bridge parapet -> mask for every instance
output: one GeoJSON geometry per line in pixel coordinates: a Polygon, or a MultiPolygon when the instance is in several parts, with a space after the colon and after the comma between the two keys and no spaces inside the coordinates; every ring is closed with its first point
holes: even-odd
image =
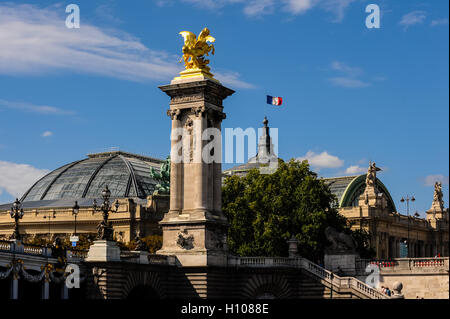
{"type": "Polygon", "coordinates": [[[0,241],[0,251],[5,252],[9,252],[17,254],[24,254],[41,256],[48,257],[52,256],[52,249],[49,247],[42,246],[23,243],[17,240],[15,241],[0,241]]]}

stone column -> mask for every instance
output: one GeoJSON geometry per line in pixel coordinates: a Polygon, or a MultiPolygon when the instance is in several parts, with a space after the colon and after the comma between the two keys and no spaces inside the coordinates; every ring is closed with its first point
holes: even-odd
{"type": "Polygon", "coordinates": [[[194,123],[194,140],[193,161],[192,165],[195,172],[195,176],[193,181],[185,181],[188,183],[194,183],[194,187],[195,201],[194,205],[196,210],[204,211],[209,208],[206,202],[208,193],[207,185],[207,181],[208,165],[203,162],[202,157],[202,153],[204,142],[202,139],[202,133],[206,127],[205,122],[205,111],[201,109],[193,109],[193,112],[196,112],[193,123],[194,123]]]}
{"type": "Polygon", "coordinates": [[[222,265],[226,264],[226,235],[228,224],[226,219],[223,215],[221,207],[221,163],[208,163],[202,160],[203,147],[210,142],[202,140],[202,134],[207,127],[216,127],[220,130],[220,124],[224,116],[222,101],[235,92],[223,86],[218,81],[200,76],[182,79],[175,79],[168,85],[159,88],[171,98],[169,114],[177,114],[177,118],[180,123],[176,125],[172,122],[172,129],[181,126],[186,129],[183,144],[183,151],[184,155],[182,163],[173,163],[171,167],[171,205],[170,212],[166,214],[160,224],[163,230],[163,245],[158,254],[175,255],[183,266],[195,266],[222,265]],[[173,214],[177,210],[180,214],[173,214]]]}
{"type": "MultiPolygon", "coordinates": [[[[213,185],[214,189],[213,190],[213,208],[216,214],[223,216],[221,207],[222,199],[222,167],[221,163],[212,162],[213,170],[213,180],[214,178],[213,185]]],[[[224,112],[217,115],[218,117],[216,127],[221,132],[221,121],[226,117],[224,112]]],[[[220,143],[220,149],[214,151],[220,152],[220,157],[222,160],[222,143],[220,143]]]]}
{"type": "Polygon", "coordinates": [[[170,212],[175,214],[179,214],[181,210],[181,182],[182,184],[181,175],[181,171],[182,167],[175,162],[175,160],[178,156],[178,148],[176,147],[177,143],[180,143],[181,136],[178,135],[178,130],[182,127],[179,118],[180,110],[170,110],[166,113],[172,118],[171,146],[171,157],[170,186],[171,190],[170,199],[170,212]]]}

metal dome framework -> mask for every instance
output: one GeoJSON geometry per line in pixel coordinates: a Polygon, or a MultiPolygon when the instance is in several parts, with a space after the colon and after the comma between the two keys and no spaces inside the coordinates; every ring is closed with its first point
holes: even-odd
{"type": "MultiPolygon", "coordinates": [[[[359,196],[363,194],[366,186],[365,179],[366,181],[366,174],[363,175],[339,177],[335,178],[330,178],[324,179],[330,188],[331,192],[335,194],[337,198],[339,203],[339,207],[346,207],[357,206],[357,202],[359,198],[359,196]]],[[[386,196],[389,210],[395,213],[396,209],[395,203],[393,200],[388,190],[384,184],[377,178],[376,184],[380,192],[384,193],[386,196]]]]}
{"type": "Polygon", "coordinates": [[[102,189],[107,185],[111,191],[111,197],[119,198],[122,197],[134,197],[143,198],[152,194],[157,182],[149,176],[151,166],[158,170],[163,160],[118,151],[112,152],[93,154],[88,155],[88,158],[70,163],[59,168],[49,173],[34,184],[21,198],[21,202],[73,199],[95,198],[99,197],[102,189]]]}

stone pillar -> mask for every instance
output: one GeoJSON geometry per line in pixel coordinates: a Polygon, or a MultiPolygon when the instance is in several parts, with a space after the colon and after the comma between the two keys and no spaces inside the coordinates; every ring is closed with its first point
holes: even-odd
{"type": "MultiPolygon", "coordinates": [[[[191,78],[177,79],[172,80],[171,84],[159,87],[171,98],[170,107],[168,113],[172,118],[172,128],[183,128],[185,132],[181,143],[183,156],[176,158],[174,150],[171,150],[171,185],[170,198],[171,208],[160,223],[163,230],[163,245],[158,254],[175,255],[183,266],[194,266],[221,265],[226,264],[226,234],[228,223],[221,210],[221,179],[222,175],[221,158],[218,162],[208,163],[203,160],[202,155],[203,148],[212,141],[202,139],[205,128],[216,128],[220,132],[220,124],[224,117],[222,101],[235,92],[221,85],[218,81],[200,75],[191,78]]],[[[213,152],[221,152],[221,142],[213,152]]],[[[172,139],[172,147],[175,145],[172,139]]]]}
{"type": "Polygon", "coordinates": [[[397,238],[396,243],[396,257],[399,258],[400,256],[400,243],[401,239],[397,238]]]}
{"type": "MultiPolygon", "coordinates": [[[[170,197],[170,213],[177,215],[181,212],[181,185],[182,181],[181,178],[182,174],[181,171],[181,167],[175,163],[171,160],[171,164],[170,179],[171,183],[170,186],[172,195],[170,197]]],[[[178,110],[172,111],[170,110],[166,113],[171,117],[172,121],[171,144],[171,159],[173,159],[177,157],[178,150],[176,146],[177,143],[180,143],[181,136],[178,135],[178,131],[181,127],[179,117],[180,111],[178,110]]]]}
{"type": "Polygon", "coordinates": [[[11,299],[18,299],[19,292],[18,291],[18,279],[14,274],[13,277],[11,281],[11,299]]]}
{"type": "Polygon", "coordinates": [[[96,240],[93,245],[91,245],[89,249],[87,258],[84,260],[87,262],[109,262],[120,261],[120,249],[114,241],[102,240],[96,240]]]}
{"type": "MultiPolygon", "coordinates": [[[[67,285],[66,285],[64,281],[62,284],[61,291],[61,299],[65,300],[68,299],[69,299],[69,293],[67,285]]],[[[71,288],[74,289],[78,289],[76,288],[71,288]]]]}
{"type": "Polygon", "coordinates": [[[42,288],[42,299],[49,299],[49,282],[46,280],[44,280],[42,288]]]}

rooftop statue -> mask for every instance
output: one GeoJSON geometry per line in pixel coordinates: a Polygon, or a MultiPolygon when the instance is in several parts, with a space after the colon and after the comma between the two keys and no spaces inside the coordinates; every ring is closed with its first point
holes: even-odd
{"type": "Polygon", "coordinates": [[[186,70],[195,70],[202,71],[206,73],[212,77],[208,65],[210,61],[204,57],[208,56],[210,51],[214,56],[215,50],[213,44],[208,44],[208,42],[211,43],[215,42],[215,38],[211,36],[208,28],[204,28],[200,33],[198,37],[193,33],[189,31],[183,31],[179,33],[184,39],[184,45],[182,49],[183,55],[182,59],[180,61],[184,60],[186,70]]]}
{"type": "Polygon", "coordinates": [[[366,187],[376,187],[376,172],[381,170],[380,168],[376,167],[376,163],[374,163],[370,162],[366,178],[366,187]]]}
{"type": "Polygon", "coordinates": [[[444,204],[443,199],[442,186],[441,182],[436,182],[434,188],[433,204],[436,204],[437,207],[441,208],[442,211],[444,204]]]}
{"type": "Polygon", "coordinates": [[[155,187],[155,191],[152,193],[155,195],[166,195],[170,194],[170,156],[168,156],[165,162],[161,165],[160,172],[155,171],[153,167],[150,170],[150,176],[158,182],[155,187]]]}

